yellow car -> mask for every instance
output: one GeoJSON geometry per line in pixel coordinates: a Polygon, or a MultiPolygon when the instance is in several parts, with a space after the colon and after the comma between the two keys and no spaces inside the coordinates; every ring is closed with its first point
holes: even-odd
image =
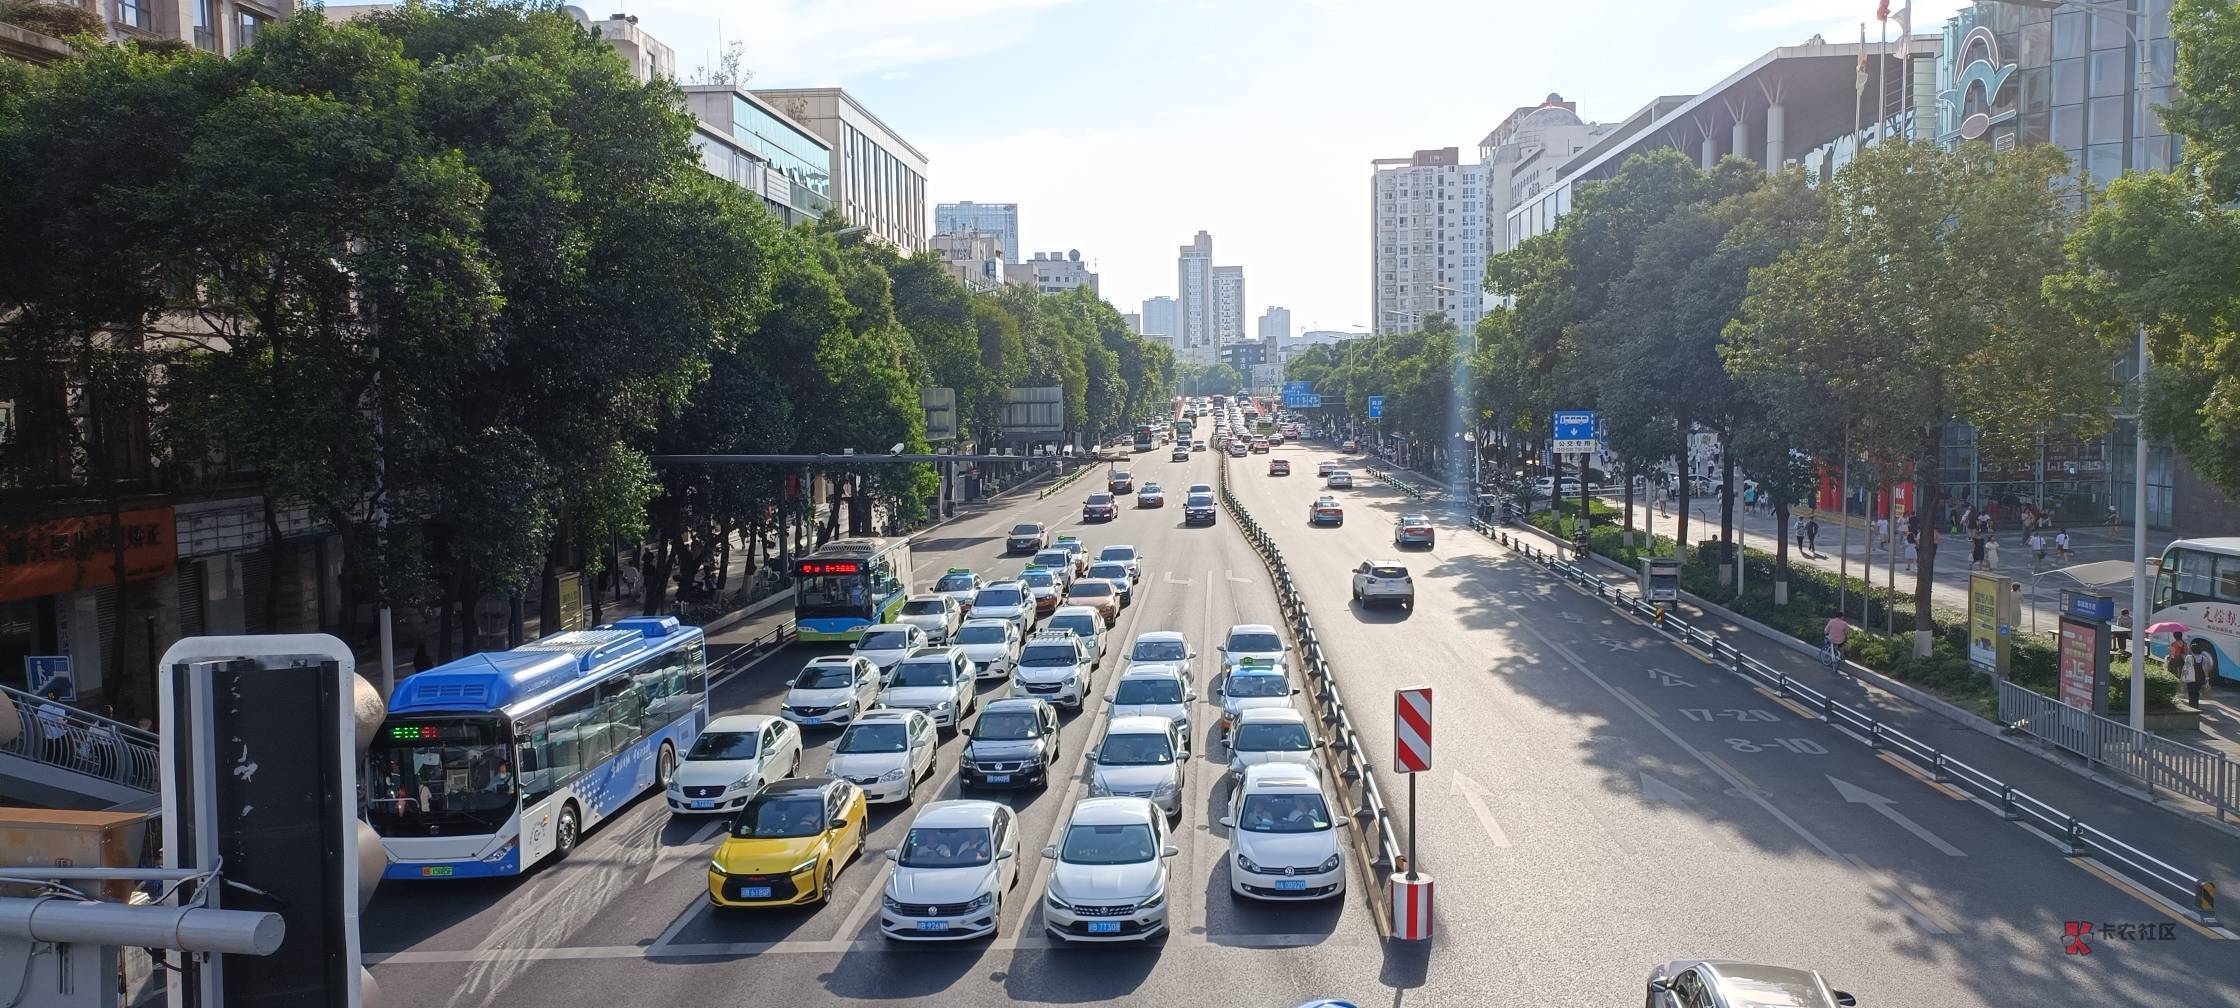
{"type": "Polygon", "coordinates": [[[828,778],[791,778],[769,784],[743,807],[713,858],[708,875],[710,901],[717,908],[778,907],[827,902],[836,872],[861,855],[865,844],[866,803],[862,789],[850,782],[828,778]]]}

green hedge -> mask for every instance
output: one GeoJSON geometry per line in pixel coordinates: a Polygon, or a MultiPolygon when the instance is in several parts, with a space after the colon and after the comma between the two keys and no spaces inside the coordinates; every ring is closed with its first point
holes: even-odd
{"type": "MultiPolygon", "coordinates": [[[[1880,587],[1869,590],[1860,578],[1847,578],[1814,566],[1789,566],[1789,602],[1785,607],[1774,604],[1775,557],[1759,549],[1746,550],[1746,592],[1737,600],[1731,586],[1721,583],[1713,551],[1693,547],[1682,569],[1682,589],[1816,646],[1823,640],[1826,620],[1836,609],[1840,593],[1846,596],[1846,614],[1856,617],[1861,592],[1871,594],[1867,626],[1884,626],[1894,605],[1896,634],[1884,634],[1856,626],[1844,646],[1847,657],[1879,672],[1924,689],[1990,718],[1996,711],[1996,690],[1991,680],[1969,667],[1966,654],[1967,630],[1960,613],[1937,612],[1930,656],[1916,659],[1912,648],[1913,596],[1901,590],[1893,598],[1880,587]]],[[[2056,655],[2052,642],[2023,637],[2011,646],[2009,675],[2020,686],[2050,695],[2056,688],[2056,655]]],[[[1637,571],[1644,556],[1671,556],[1672,538],[1634,531],[1634,547],[1624,546],[1624,529],[1597,521],[1589,533],[1592,550],[1637,571]]],[[[2147,698],[2150,711],[2175,710],[2179,683],[2159,666],[2148,668],[2147,698]]],[[[1570,541],[1577,517],[1540,512],[1532,516],[1532,525],[1570,541]]],[[[2128,711],[2129,667],[2111,669],[2110,712],[2128,711]]]]}

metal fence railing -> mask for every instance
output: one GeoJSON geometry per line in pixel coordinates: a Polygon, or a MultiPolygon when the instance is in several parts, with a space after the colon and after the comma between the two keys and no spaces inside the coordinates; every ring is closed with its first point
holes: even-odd
{"type": "Polygon", "coordinates": [[[6,699],[16,722],[12,740],[0,745],[0,750],[53,766],[152,793],[158,786],[159,749],[157,737],[136,727],[13,688],[0,686],[0,695],[6,699]]]}
{"type": "MultiPolygon", "coordinates": [[[[1475,531],[1519,553],[1558,577],[1673,640],[1706,653],[1712,661],[1807,708],[1875,750],[1889,752],[1926,772],[1932,780],[1957,788],[1994,806],[2004,820],[2021,824],[2059,841],[2071,857],[2092,857],[2180,907],[2191,906],[2192,915],[2204,925],[2217,926],[2215,881],[2179,868],[1896,727],[1834,698],[1750,655],[1719,634],[1700,627],[1589,572],[1562,553],[1545,549],[1538,538],[1512,532],[1508,527],[1472,518],[1468,522],[1475,531]]],[[[2175,756],[2142,752],[2136,765],[2176,766],[2175,756]]],[[[2229,805],[2232,783],[2229,770],[2222,786],[2229,805]]]]}
{"type": "Polygon", "coordinates": [[[2167,793],[2212,806],[2220,821],[2240,816],[2240,764],[2221,753],[2133,729],[2128,724],[2068,705],[2008,681],[1998,682],[1998,721],[2056,745],[2139,784],[2152,793],[2167,793]]]}
{"type": "Polygon", "coordinates": [[[1226,454],[1219,461],[1218,492],[1221,501],[1269,572],[1280,610],[1299,647],[1300,665],[1309,681],[1311,702],[1326,731],[1340,780],[1359,791],[1348,796],[1367,843],[1373,844],[1373,864],[1387,873],[1401,866],[1403,853],[1387,803],[1342,697],[1310,616],[1284,558],[1269,535],[1236,498],[1231,488],[1226,454]]]}

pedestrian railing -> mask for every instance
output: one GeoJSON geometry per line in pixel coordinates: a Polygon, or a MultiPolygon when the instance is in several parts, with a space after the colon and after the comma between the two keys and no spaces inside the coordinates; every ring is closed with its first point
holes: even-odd
{"type": "Polygon", "coordinates": [[[1286,561],[1268,534],[1235,497],[1230,484],[1226,455],[1219,462],[1219,498],[1270,574],[1280,610],[1298,646],[1302,671],[1307,676],[1311,702],[1326,730],[1339,778],[1349,788],[1358,788],[1358,792],[1350,795],[1356,820],[1362,826],[1366,842],[1373,843],[1375,867],[1389,873],[1401,865],[1404,850],[1397,837],[1387,803],[1374,776],[1369,759],[1335,681],[1335,677],[1286,561]]]}
{"type": "Polygon", "coordinates": [[[1049,486],[1038,493],[1038,500],[1047,499],[1059,492],[1092,470],[1097,459],[1091,458],[1081,458],[1076,461],[1080,462],[1072,472],[1061,475],[1049,486]]]}
{"type": "MultiPolygon", "coordinates": [[[[1711,661],[1799,704],[1871,749],[1890,753],[1926,772],[1932,781],[1955,787],[1995,809],[2002,819],[2029,827],[2059,842],[2071,857],[2092,857],[2191,913],[2202,925],[2217,926],[2214,880],[2182,870],[1867,713],[1835,699],[1748,654],[1721,635],[1698,626],[1607,581],[1525,535],[1473,518],[1469,523],[1475,531],[1516,552],[1560,578],[1676,642],[1702,651],[1711,661]]],[[[2185,766],[2183,754],[2162,752],[2138,756],[2133,765],[2171,768],[2172,772],[2199,774],[2201,769],[2185,766]]],[[[2224,803],[2231,805],[2232,772],[2227,770],[2220,779],[2224,803]]],[[[2132,740],[2127,744],[2145,754],[2148,748],[2132,740]]],[[[2002,691],[2002,721],[2008,700],[2002,691]]]]}
{"type": "Polygon", "coordinates": [[[2166,793],[2211,806],[2221,822],[2240,815],[2240,765],[2224,754],[2134,729],[2123,722],[2071,706],[2003,679],[1998,684],[1998,721],[2046,741],[2131,780],[2154,794],[2166,793]]]}
{"type": "Polygon", "coordinates": [[[44,764],[151,793],[158,788],[159,745],[157,737],[136,727],[2,685],[0,693],[8,702],[16,722],[13,739],[0,746],[1,750],[44,764]]]}

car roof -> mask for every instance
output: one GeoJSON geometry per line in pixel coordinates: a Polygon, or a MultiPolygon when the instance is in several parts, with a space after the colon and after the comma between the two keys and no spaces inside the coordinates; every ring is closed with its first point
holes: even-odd
{"type": "Polygon", "coordinates": [[[1183,680],[1187,677],[1181,663],[1160,661],[1129,665],[1117,680],[1136,679],[1183,680]]]}
{"type": "Polygon", "coordinates": [[[1096,619],[1101,619],[1101,616],[1094,607],[1079,605],[1061,605],[1052,613],[1052,618],[1066,615],[1096,619]]]}
{"type": "Polygon", "coordinates": [[[1179,631],[1155,630],[1137,634],[1134,641],[1138,643],[1149,641],[1171,641],[1187,643],[1185,635],[1179,631]]]}
{"type": "Polygon", "coordinates": [[[868,661],[860,656],[848,654],[837,654],[833,655],[823,655],[812,657],[805,662],[803,667],[826,665],[851,666],[868,661]]]}
{"type": "Polygon", "coordinates": [[[919,594],[907,596],[906,602],[918,602],[925,601],[940,602],[949,600],[949,596],[943,594],[933,593],[927,594],[919,594]]]}
{"type": "Polygon", "coordinates": [[[1746,981],[1757,987],[1749,1004],[1766,1008],[1783,1008],[1784,1004],[1798,1008],[1823,1008],[1828,1002],[1819,996],[1824,983],[1815,971],[1786,966],[1728,960],[1705,960],[1700,963],[1723,980],[1746,981]],[[1791,994],[1785,1002],[1769,1000],[1768,995],[1791,994]],[[1808,1001],[1802,991],[1811,991],[1808,1001]]]}
{"type": "Polygon", "coordinates": [[[921,807],[910,823],[913,828],[921,826],[940,828],[975,827],[989,827],[993,825],[1000,805],[993,801],[961,799],[952,799],[929,803],[921,807]]]}
{"type": "Polygon", "coordinates": [[[907,662],[933,658],[952,658],[961,653],[961,648],[954,645],[944,644],[940,645],[924,645],[912,650],[903,660],[907,662]]]}
{"type": "Polygon", "coordinates": [[[772,715],[750,714],[725,715],[712,720],[702,732],[758,732],[772,722],[780,719],[772,715]]]}
{"type": "Polygon", "coordinates": [[[1108,825],[1149,824],[1154,813],[1149,799],[1124,797],[1100,797],[1083,799],[1077,802],[1068,819],[1069,825],[1108,825]]]}
{"type": "Polygon", "coordinates": [[[839,782],[835,779],[828,777],[800,777],[784,779],[764,785],[756,797],[767,798],[807,792],[820,792],[839,782]]]}
{"type": "Polygon", "coordinates": [[[1231,626],[1228,631],[1228,636],[1234,636],[1239,633],[1266,633],[1273,634],[1277,632],[1275,627],[1265,624],[1237,624],[1231,626]]]}
{"type": "Polygon", "coordinates": [[[1126,543],[1117,543],[1115,544],[1109,544],[1101,548],[1100,553],[1118,549],[1135,550],[1137,547],[1132,544],[1126,543]]]}
{"type": "Polygon", "coordinates": [[[877,708],[860,713],[853,721],[850,727],[868,724],[895,722],[907,722],[914,717],[925,717],[924,712],[914,709],[877,708]]]}
{"type": "Polygon", "coordinates": [[[1306,719],[1303,713],[1291,707],[1268,707],[1248,709],[1240,715],[1239,723],[1247,721],[1293,722],[1304,724],[1306,719]]]}
{"type": "Polygon", "coordinates": [[[1173,728],[1173,720],[1167,717],[1158,715],[1128,715],[1111,719],[1106,726],[1105,736],[1115,735],[1161,733],[1171,733],[1173,728]]]}
{"type": "Polygon", "coordinates": [[[1371,558],[1366,561],[1374,566],[1392,566],[1405,568],[1405,563],[1399,559],[1385,558],[1371,558]]]}
{"type": "Polygon", "coordinates": [[[1091,588],[1101,586],[1108,589],[1117,590],[1115,583],[1110,579],[1089,576],[1085,576],[1073,582],[1070,590],[1077,592],[1083,588],[1091,588]]]}
{"type": "Polygon", "coordinates": [[[979,716],[983,717],[990,713],[1015,710],[1034,711],[1050,706],[1046,701],[1031,697],[1007,697],[987,702],[982,708],[979,716]]]}
{"type": "Polygon", "coordinates": [[[998,581],[992,581],[984,583],[979,590],[983,591],[998,589],[1021,590],[1023,586],[1019,580],[1015,578],[998,581]]]}
{"type": "Polygon", "coordinates": [[[914,624],[894,623],[881,623],[865,626],[862,631],[867,634],[878,631],[892,631],[905,632],[919,629],[914,624]]]}
{"type": "Polygon", "coordinates": [[[977,626],[984,627],[1006,627],[1012,625],[1012,620],[995,617],[976,617],[965,620],[962,626],[968,628],[977,626]]]}
{"type": "Polygon", "coordinates": [[[1244,786],[1247,790],[1305,788],[1320,791],[1321,785],[1314,769],[1297,763],[1268,763],[1247,767],[1244,778],[1244,786]]]}

